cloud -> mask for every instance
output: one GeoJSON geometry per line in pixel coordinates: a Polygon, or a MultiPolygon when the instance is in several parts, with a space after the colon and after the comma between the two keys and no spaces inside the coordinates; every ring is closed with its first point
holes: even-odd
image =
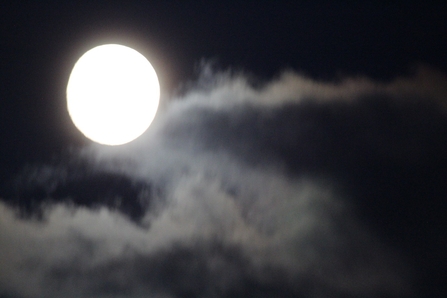
{"type": "Polygon", "coordinates": [[[0,204],[0,264],[0,296],[23,297],[352,297],[409,297],[443,291],[440,272],[447,268],[446,239],[443,235],[447,170],[446,148],[447,118],[445,109],[446,77],[422,66],[414,76],[386,83],[360,78],[343,79],[336,82],[317,82],[293,72],[286,72],[271,83],[255,84],[243,74],[209,74],[205,84],[169,101],[148,131],[137,141],[118,147],[88,146],[58,164],[29,167],[15,181],[9,198],[0,204]],[[24,204],[32,212],[37,205],[41,218],[16,216],[24,204]]]}

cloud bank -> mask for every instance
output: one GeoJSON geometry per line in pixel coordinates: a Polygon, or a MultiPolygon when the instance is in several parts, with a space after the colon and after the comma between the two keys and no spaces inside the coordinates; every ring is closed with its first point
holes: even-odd
{"type": "Polygon", "coordinates": [[[202,79],[203,84],[166,103],[150,129],[137,141],[118,147],[90,146],[82,149],[57,164],[27,167],[11,184],[11,189],[0,204],[0,297],[381,297],[433,297],[447,292],[443,287],[442,274],[447,269],[445,208],[447,168],[447,116],[445,108],[447,79],[444,75],[423,67],[412,76],[385,83],[362,78],[341,79],[336,82],[317,82],[293,72],[286,72],[274,81],[255,84],[246,75],[212,74],[202,79]]]}

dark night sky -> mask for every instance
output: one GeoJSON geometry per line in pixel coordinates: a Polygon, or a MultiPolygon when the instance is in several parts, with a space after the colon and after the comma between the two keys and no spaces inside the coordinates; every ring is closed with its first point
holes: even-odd
{"type": "Polygon", "coordinates": [[[195,79],[197,66],[202,59],[215,60],[221,69],[233,68],[246,70],[261,78],[271,78],[285,69],[293,69],[316,78],[331,79],[338,76],[362,74],[380,79],[388,79],[399,74],[409,72],[416,63],[424,62],[446,72],[447,68],[446,50],[447,46],[446,4],[397,2],[378,4],[373,1],[351,2],[291,1],[260,4],[256,1],[213,2],[203,1],[159,1],[72,1],[15,1],[2,6],[1,12],[1,50],[2,64],[1,115],[2,139],[6,142],[2,149],[2,164],[8,164],[8,171],[2,170],[2,178],[26,158],[34,159],[43,154],[64,148],[68,145],[83,143],[83,139],[71,127],[65,109],[65,88],[72,65],[84,51],[98,44],[115,42],[132,45],[146,55],[158,72],[164,93],[169,95],[181,84],[195,79]]]}
{"type": "MultiPolygon", "coordinates": [[[[11,235],[27,245],[27,235],[9,228],[11,209],[17,206],[50,218],[46,235],[29,241],[42,242],[48,237],[55,241],[53,246],[37,245],[36,251],[61,252],[66,245],[79,249],[56,261],[22,250],[10,258],[0,252],[0,297],[147,297],[148,293],[162,297],[413,297],[407,283],[415,283],[414,297],[440,297],[444,295],[442,272],[447,268],[445,221],[447,186],[447,115],[445,108],[447,61],[447,1],[43,1],[36,1],[11,1],[0,6],[0,140],[0,214],[0,242],[15,251],[11,235]],[[160,79],[163,109],[152,130],[133,145],[118,150],[96,147],[74,128],[66,110],[65,88],[74,62],[88,49],[107,42],[131,46],[149,58],[160,79]],[[160,224],[209,225],[226,236],[230,229],[219,215],[234,217],[226,196],[231,197],[245,225],[259,228],[258,235],[244,225],[240,242],[212,236],[196,227],[177,233],[175,228],[166,228],[166,239],[157,239],[160,224]],[[65,227],[58,208],[45,214],[47,204],[69,201],[84,214],[71,217],[76,236],[51,235],[58,225],[65,227]],[[131,252],[117,253],[98,239],[111,233],[105,226],[117,213],[132,221],[112,222],[118,234],[126,235],[131,252]],[[323,227],[310,225],[315,236],[309,236],[299,227],[293,237],[284,231],[294,231],[287,216],[316,218],[334,229],[323,233],[323,227]],[[138,250],[140,228],[161,247],[138,250]],[[308,258],[303,243],[315,243],[316,261],[306,267],[302,258],[308,258]],[[21,289],[14,267],[18,263],[31,281],[21,289]],[[315,203],[293,203],[288,199],[295,194],[300,202],[316,195],[315,203]],[[285,262],[268,255],[277,249],[283,251],[285,262]],[[97,224],[99,232],[90,232],[81,221],[97,224]],[[166,219],[177,211],[184,215],[178,221],[166,219]],[[96,212],[102,205],[108,208],[101,220],[96,212]],[[337,209],[337,197],[343,197],[344,212],[337,209]],[[16,258],[21,261],[2,266],[1,260],[16,258]],[[255,103],[251,100],[278,102],[272,106],[255,103]],[[130,160],[140,165],[130,169],[124,164],[130,160]],[[242,76],[219,76],[229,70],[242,76]],[[258,263],[245,256],[261,254],[258,263]],[[97,253],[105,257],[98,264],[93,262],[97,253]],[[184,199],[176,209],[169,202],[184,199]],[[361,79],[344,85],[345,78],[357,78],[361,79]],[[222,94],[216,82],[224,78],[222,94]],[[125,272],[123,278],[108,272],[125,272]],[[332,82],[341,83],[341,88],[332,88],[332,82]],[[214,74],[206,73],[207,66],[213,67],[214,74]],[[325,200],[326,185],[332,192],[325,200]],[[231,90],[231,82],[242,83],[231,90]],[[254,85],[244,86],[245,78],[254,85]],[[230,104],[220,103],[229,96],[230,104]],[[189,241],[200,234],[199,241],[189,241]],[[411,272],[421,272],[416,279],[411,272]],[[291,77],[281,75],[288,70],[291,77]]],[[[105,242],[121,243],[120,237],[105,236],[105,242]]],[[[22,230],[39,231],[32,222],[22,230]]],[[[28,225],[25,219],[17,220],[12,226],[28,225]]]]}

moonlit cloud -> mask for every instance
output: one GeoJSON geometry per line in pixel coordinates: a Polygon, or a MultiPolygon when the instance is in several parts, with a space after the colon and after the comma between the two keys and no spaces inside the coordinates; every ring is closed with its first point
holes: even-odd
{"type": "Polygon", "coordinates": [[[7,197],[0,205],[0,296],[13,297],[345,297],[411,297],[411,293],[429,292],[436,285],[437,272],[446,268],[445,239],[437,234],[445,221],[440,207],[447,192],[444,182],[447,177],[446,141],[447,125],[445,102],[447,79],[443,75],[422,67],[413,77],[396,79],[388,83],[374,82],[366,78],[349,78],[335,82],[317,82],[293,72],[286,72],[271,82],[253,85],[246,75],[211,74],[205,84],[169,101],[150,129],[137,141],[118,147],[92,145],[77,152],[69,162],[27,168],[16,180],[12,197],[33,199],[42,212],[42,218],[16,216],[20,207],[7,197]],[[427,261],[428,254],[437,261],[427,261]]]}

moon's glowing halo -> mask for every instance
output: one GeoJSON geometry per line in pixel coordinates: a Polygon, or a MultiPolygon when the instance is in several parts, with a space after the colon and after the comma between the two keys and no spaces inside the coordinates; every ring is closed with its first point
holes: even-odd
{"type": "Polygon", "coordinates": [[[86,52],[76,63],[71,73],[67,86],[67,106],[70,117],[77,128],[88,138],[98,143],[108,145],[119,145],[127,143],[135,139],[144,133],[154,119],[159,104],[160,88],[158,79],[154,69],[147,59],[137,51],[125,46],[114,44],[108,44],[96,47],[86,52]]]}

